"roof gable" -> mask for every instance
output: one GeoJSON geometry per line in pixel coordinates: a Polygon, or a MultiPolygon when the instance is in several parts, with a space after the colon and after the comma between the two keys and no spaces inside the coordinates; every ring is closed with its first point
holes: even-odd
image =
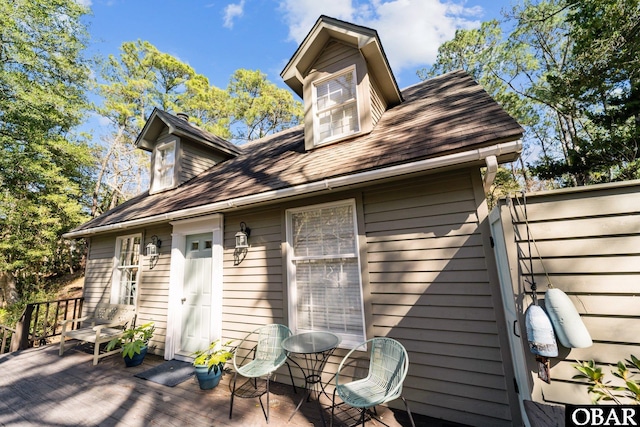
{"type": "Polygon", "coordinates": [[[368,65],[368,71],[378,83],[382,93],[389,105],[395,105],[402,102],[402,96],[388,62],[376,30],[332,18],[322,15],[300,45],[281,73],[281,76],[289,87],[302,98],[303,94],[304,79],[315,61],[330,40],[334,39],[356,48],[362,53],[368,65]]]}
{"type": "Polygon", "coordinates": [[[168,128],[168,133],[181,137],[185,137],[207,148],[217,151],[226,156],[235,156],[242,153],[242,148],[231,143],[211,133],[197,127],[186,120],[175,116],[155,107],[144,127],[136,139],[135,146],[146,151],[152,151],[159,136],[165,128],[168,128]]]}

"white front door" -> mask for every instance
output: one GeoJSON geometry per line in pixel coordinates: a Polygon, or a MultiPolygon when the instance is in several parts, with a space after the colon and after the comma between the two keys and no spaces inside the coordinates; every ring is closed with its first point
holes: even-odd
{"type": "Polygon", "coordinates": [[[182,352],[192,353],[196,350],[206,348],[212,336],[211,331],[212,297],[212,233],[203,233],[186,236],[185,258],[183,292],[181,300],[182,316],[182,327],[180,348],[182,352]]]}
{"type": "Polygon", "coordinates": [[[223,219],[222,215],[216,214],[209,216],[173,222],[170,282],[169,287],[169,299],[165,353],[165,359],[191,360],[190,356],[194,351],[208,347],[210,342],[221,337],[222,329],[222,291],[223,219]]]}

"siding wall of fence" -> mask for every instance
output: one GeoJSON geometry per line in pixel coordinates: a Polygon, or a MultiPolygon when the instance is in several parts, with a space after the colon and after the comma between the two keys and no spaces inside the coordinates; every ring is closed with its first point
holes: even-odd
{"type": "MultiPolygon", "coordinates": [[[[586,385],[571,378],[578,373],[573,366],[580,361],[593,360],[600,364],[614,364],[633,355],[640,356],[640,237],[640,180],[624,183],[600,185],[581,188],[526,194],[526,215],[523,196],[501,201],[498,208],[504,231],[513,285],[513,293],[519,315],[521,344],[526,357],[531,397],[538,402],[582,404],[592,403],[586,385]],[[531,281],[536,283],[541,301],[549,283],[567,293],[578,311],[594,342],[592,347],[580,349],[568,349],[559,345],[559,357],[551,359],[551,384],[538,380],[536,362],[528,349],[523,313],[531,302],[531,281]]],[[[603,370],[611,380],[616,380],[609,372],[613,369],[605,366],[603,370]]]]}

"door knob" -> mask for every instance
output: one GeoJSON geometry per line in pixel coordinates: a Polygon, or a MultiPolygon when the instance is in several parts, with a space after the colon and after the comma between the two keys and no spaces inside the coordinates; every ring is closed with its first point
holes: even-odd
{"type": "Polygon", "coordinates": [[[186,300],[186,298],[182,298],[181,301],[181,302],[183,305],[186,300]]]}

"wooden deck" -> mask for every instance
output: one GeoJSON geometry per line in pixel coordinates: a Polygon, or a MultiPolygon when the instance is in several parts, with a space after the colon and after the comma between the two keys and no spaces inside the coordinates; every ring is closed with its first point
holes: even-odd
{"type": "MultiPolygon", "coordinates": [[[[226,381],[213,390],[200,390],[196,379],[192,378],[174,387],[169,387],[133,376],[163,362],[160,356],[148,355],[141,366],[126,369],[120,355],[107,356],[96,366],[92,366],[92,356],[78,346],[65,352],[64,357],[58,357],[58,345],[50,345],[0,356],[0,426],[217,426],[323,426],[317,401],[305,402],[289,423],[288,419],[303,394],[293,394],[291,386],[279,383],[272,383],[270,424],[266,423],[257,399],[235,399],[233,420],[229,420],[230,391],[226,381]]],[[[405,411],[377,408],[385,424],[391,427],[410,425],[405,411]]],[[[416,425],[437,427],[455,425],[415,415],[416,425]]],[[[344,411],[333,421],[336,426],[355,424],[344,411]]],[[[331,410],[325,407],[323,412],[328,425],[331,410]]],[[[374,421],[366,425],[378,426],[385,425],[374,421]]]]}

